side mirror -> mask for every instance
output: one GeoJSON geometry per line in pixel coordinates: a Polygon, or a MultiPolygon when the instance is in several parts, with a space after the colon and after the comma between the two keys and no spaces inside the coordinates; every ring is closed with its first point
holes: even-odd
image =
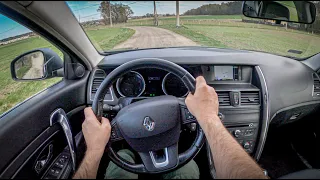
{"type": "Polygon", "coordinates": [[[14,59],[11,63],[11,74],[13,79],[17,81],[34,80],[40,80],[47,79],[55,77],[63,77],[63,62],[59,56],[55,52],[48,48],[39,48],[41,49],[36,49],[25,53],[21,55],[14,59]]]}
{"type": "Polygon", "coordinates": [[[267,19],[279,21],[294,22],[299,23],[312,24],[315,20],[316,13],[316,9],[315,5],[311,2],[303,1],[244,1],[242,7],[242,11],[244,16],[254,18],[267,19]]]}

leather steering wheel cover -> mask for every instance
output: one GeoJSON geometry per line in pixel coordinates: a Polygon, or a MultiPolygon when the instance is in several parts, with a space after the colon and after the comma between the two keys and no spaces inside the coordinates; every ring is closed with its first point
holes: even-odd
{"type": "MultiPolygon", "coordinates": [[[[155,58],[141,58],[143,59],[138,59],[125,63],[118,67],[108,74],[101,84],[94,98],[92,108],[97,117],[101,118],[103,114],[103,100],[110,86],[120,77],[130,71],[143,68],[152,68],[161,69],[172,73],[181,78],[184,83],[190,92],[194,94],[195,88],[195,79],[190,73],[180,66],[176,64],[166,60],[155,58]]],[[[125,161],[120,157],[114,151],[109,142],[107,148],[108,154],[112,162],[130,172],[142,174],[145,173],[150,173],[154,174],[158,173],[169,172],[174,170],[184,165],[194,158],[200,150],[205,141],[205,137],[203,132],[201,128],[198,128],[197,135],[195,140],[192,145],[188,150],[181,154],[179,154],[179,158],[178,165],[173,168],[164,170],[160,170],[156,172],[148,172],[143,164],[133,164],[125,161]]]]}

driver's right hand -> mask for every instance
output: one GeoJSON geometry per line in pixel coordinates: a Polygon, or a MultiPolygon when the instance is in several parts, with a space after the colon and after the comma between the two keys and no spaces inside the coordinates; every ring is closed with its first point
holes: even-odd
{"type": "Polygon", "coordinates": [[[185,101],[189,111],[191,112],[191,114],[195,116],[201,127],[204,127],[208,121],[212,120],[214,116],[217,116],[219,111],[219,105],[217,93],[215,91],[212,87],[207,85],[206,81],[203,76],[198,76],[196,79],[196,89],[194,94],[189,93],[185,101]]]}

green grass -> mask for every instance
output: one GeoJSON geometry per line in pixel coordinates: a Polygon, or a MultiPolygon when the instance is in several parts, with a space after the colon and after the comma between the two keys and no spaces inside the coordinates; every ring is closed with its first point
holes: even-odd
{"type": "MultiPolygon", "coordinates": [[[[26,39],[9,44],[0,46],[0,109],[0,115],[22,101],[36,93],[60,81],[63,78],[55,78],[39,81],[31,81],[17,82],[12,80],[10,70],[10,64],[13,59],[25,52],[38,48],[50,48],[56,52],[62,58],[63,56],[61,51],[60,51],[54,46],[42,38],[38,37],[32,37],[27,39],[26,39]]],[[[101,28],[97,30],[93,29],[88,30],[88,36],[99,41],[96,43],[104,49],[112,49],[115,45],[124,41],[132,35],[134,34],[134,30],[129,29],[125,28],[112,28],[98,27],[101,28]]]]}
{"type": "MultiPolygon", "coordinates": [[[[239,49],[246,49],[269,52],[274,54],[285,55],[293,56],[298,58],[307,57],[320,52],[320,36],[314,35],[309,34],[296,31],[286,30],[288,31],[283,30],[265,29],[259,28],[237,27],[226,27],[198,25],[187,25],[184,27],[188,29],[188,33],[182,34],[187,37],[194,32],[202,35],[208,38],[219,42],[225,46],[230,48],[239,49]],[[303,53],[299,55],[286,52],[290,49],[301,50],[303,53]]],[[[208,45],[207,40],[198,42],[203,45],[208,45]]]]}
{"type": "Polygon", "coordinates": [[[98,27],[94,29],[90,29],[86,30],[87,35],[88,35],[95,46],[99,51],[103,51],[110,50],[117,45],[131,37],[135,32],[133,29],[123,28],[112,28],[98,27]]]}

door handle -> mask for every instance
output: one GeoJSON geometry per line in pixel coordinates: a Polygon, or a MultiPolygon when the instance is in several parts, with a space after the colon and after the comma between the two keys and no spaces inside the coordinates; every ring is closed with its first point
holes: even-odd
{"type": "MultiPolygon", "coordinates": [[[[45,155],[40,154],[39,158],[37,159],[34,167],[35,171],[39,174],[43,168],[47,165],[51,158],[53,153],[53,146],[51,143],[48,147],[48,153],[45,155]]],[[[44,150],[45,152],[45,149],[44,150]]]]}
{"type": "Polygon", "coordinates": [[[71,157],[73,168],[72,166],[74,173],[75,171],[76,164],[76,160],[75,147],[74,140],[69,123],[68,119],[64,110],[60,108],[59,108],[52,113],[50,119],[50,126],[52,126],[56,123],[59,123],[63,130],[67,141],[71,157]]]}

